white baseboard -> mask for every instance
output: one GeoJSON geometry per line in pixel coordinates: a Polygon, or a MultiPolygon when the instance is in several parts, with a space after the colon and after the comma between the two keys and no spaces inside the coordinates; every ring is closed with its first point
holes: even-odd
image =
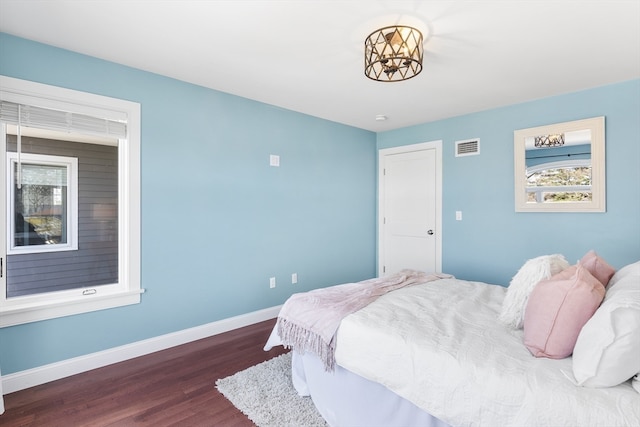
{"type": "Polygon", "coordinates": [[[6,375],[1,376],[3,394],[7,394],[87,371],[176,346],[229,331],[263,321],[277,317],[281,306],[277,306],[233,317],[172,333],[82,356],[6,375]]]}

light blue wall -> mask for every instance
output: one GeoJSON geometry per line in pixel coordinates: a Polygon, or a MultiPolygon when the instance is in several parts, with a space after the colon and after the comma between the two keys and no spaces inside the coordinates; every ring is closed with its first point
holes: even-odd
{"type": "Polygon", "coordinates": [[[375,276],[375,201],[376,153],[374,133],[330,122],[14,37],[0,33],[0,74],[4,75],[139,102],[142,116],[141,139],[142,285],[147,291],[137,305],[0,329],[0,364],[3,375],[281,304],[291,293],[333,284],[366,279],[375,276]],[[281,167],[269,167],[269,154],[280,155],[281,167]],[[270,276],[277,277],[277,288],[269,289],[270,276]],[[299,284],[291,285],[290,276],[298,272],[299,284]]]}
{"type": "Polygon", "coordinates": [[[458,277],[507,285],[520,266],[529,258],[552,253],[563,253],[569,262],[574,263],[592,248],[616,268],[640,259],[640,79],[622,83],[448,119],[377,134],[378,149],[443,139],[443,270],[458,277]],[[607,213],[514,213],[513,134],[514,130],[586,118],[605,115],[606,140],[607,213]],[[454,153],[455,141],[480,137],[480,155],[455,158],[454,153]],[[463,221],[455,221],[456,210],[463,211],[463,221]]]}

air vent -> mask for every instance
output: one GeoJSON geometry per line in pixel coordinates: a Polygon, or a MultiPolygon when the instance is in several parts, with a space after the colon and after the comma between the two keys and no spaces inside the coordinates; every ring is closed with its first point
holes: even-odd
{"type": "Polygon", "coordinates": [[[480,154],[480,139],[476,138],[477,139],[473,139],[458,141],[455,142],[455,149],[456,147],[455,156],[458,157],[465,156],[476,155],[480,154]]]}

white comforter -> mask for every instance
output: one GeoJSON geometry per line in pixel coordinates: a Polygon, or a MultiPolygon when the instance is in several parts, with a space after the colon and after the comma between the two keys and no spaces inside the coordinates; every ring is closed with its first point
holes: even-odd
{"type": "Polygon", "coordinates": [[[380,383],[436,417],[457,426],[640,426],[640,395],[628,382],[614,388],[592,389],[575,386],[562,372],[571,372],[571,358],[556,360],[533,357],[523,344],[522,330],[511,330],[496,320],[506,291],[503,287],[453,279],[444,279],[395,291],[382,297],[363,309],[343,319],[337,335],[336,360],[338,364],[366,378],[380,383]]]}

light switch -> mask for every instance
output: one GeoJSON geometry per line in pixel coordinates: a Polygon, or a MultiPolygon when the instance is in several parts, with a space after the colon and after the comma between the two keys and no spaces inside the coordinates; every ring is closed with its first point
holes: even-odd
{"type": "Polygon", "coordinates": [[[270,166],[279,167],[280,165],[280,160],[279,155],[270,155],[270,166]]]}
{"type": "Polygon", "coordinates": [[[457,221],[461,221],[462,219],[462,211],[456,211],[455,216],[456,214],[456,219],[457,221]]]}

